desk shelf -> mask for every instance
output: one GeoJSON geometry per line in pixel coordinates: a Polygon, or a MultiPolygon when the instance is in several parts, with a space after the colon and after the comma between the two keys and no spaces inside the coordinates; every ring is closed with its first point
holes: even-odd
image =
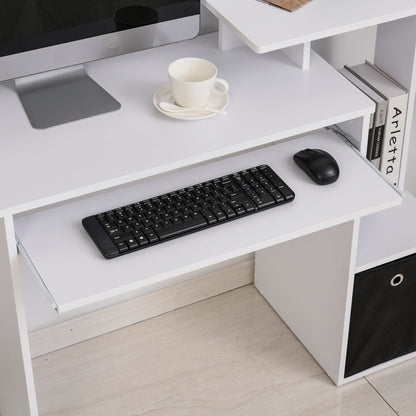
{"type": "Polygon", "coordinates": [[[15,222],[16,232],[32,262],[61,313],[119,297],[129,293],[139,294],[181,275],[316,231],[332,226],[397,205],[401,200],[400,195],[373,170],[358,152],[329,130],[321,130],[317,132],[198,166],[155,177],[113,190],[19,217],[15,222]],[[276,208],[193,234],[111,260],[104,260],[81,226],[81,219],[86,216],[173,190],[262,163],[267,163],[281,176],[296,193],[295,201],[276,208]],[[293,162],[292,155],[297,151],[308,147],[325,149],[336,158],[340,166],[341,174],[338,181],[328,186],[317,186],[293,162]]]}
{"type": "Polygon", "coordinates": [[[259,57],[244,46],[224,53],[217,49],[215,32],[192,40],[88,64],[86,72],[123,104],[119,111],[40,131],[32,128],[26,118],[16,94],[5,85],[0,86],[1,99],[10,108],[9,117],[2,120],[0,177],[7,178],[13,171],[13,181],[3,181],[0,199],[0,212],[18,213],[160,174],[242,151],[330,125],[370,114],[374,104],[320,57],[313,53],[310,71],[303,71],[296,66],[280,51],[259,57]],[[182,56],[201,56],[217,64],[220,76],[230,83],[228,115],[197,121],[173,120],[159,113],[152,105],[152,94],[167,81],[167,67],[170,62],[182,56]]]}
{"type": "Polygon", "coordinates": [[[414,0],[402,0],[398,2],[393,2],[389,0],[360,0],[338,1],[335,6],[333,0],[325,0],[313,1],[292,13],[256,0],[203,0],[203,4],[223,23],[227,25],[238,37],[257,53],[264,53],[355,30],[410,16],[416,14],[416,6],[414,0]]]}

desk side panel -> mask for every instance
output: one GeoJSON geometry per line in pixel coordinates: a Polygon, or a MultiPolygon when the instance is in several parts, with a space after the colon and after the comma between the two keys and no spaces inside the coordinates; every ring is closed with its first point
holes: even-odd
{"type": "Polygon", "coordinates": [[[16,244],[15,243],[13,225],[11,216],[6,218],[0,218],[0,329],[1,333],[0,350],[0,415],[5,416],[38,416],[37,406],[26,323],[18,273],[16,244]]]}
{"type": "Polygon", "coordinates": [[[351,301],[353,272],[352,261],[356,248],[356,228],[354,220],[346,223],[292,240],[278,246],[267,248],[256,253],[254,283],[260,292],[337,385],[342,384],[345,358],[345,348],[351,301]]]}
{"type": "Polygon", "coordinates": [[[412,131],[411,130],[414,114],[416,90],[416,16],[410,16],[410,17],[391,22],[384,23],[378,27],[374,63],[386,73],[409,91],[406,125],[404,138],[399,181],[399,189],[404,190],[405,177],[412,131]]]}

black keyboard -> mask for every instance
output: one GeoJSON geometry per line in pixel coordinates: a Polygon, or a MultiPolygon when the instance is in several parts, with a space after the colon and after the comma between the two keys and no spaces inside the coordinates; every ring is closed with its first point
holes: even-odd
{"type": "Polygon", "coordinates": [[[157,244],[175,238],[245,216],[292,201],[296,197],[294,193],[279,176],[267,165],[258,166],[184,188],[152,198],[104,212],[83,219],[82,224],[105,258],[112,258],[157,244]]]}

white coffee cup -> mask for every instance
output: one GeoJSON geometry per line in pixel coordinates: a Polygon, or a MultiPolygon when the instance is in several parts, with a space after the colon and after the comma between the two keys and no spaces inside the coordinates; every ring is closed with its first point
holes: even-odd
{"type": "Polygon", "coordinates": [[[204,59],[198,58],[189,57],[179,59],[171,63],[168,68],[168,72],[171,90],[176,104],[183,107],[198,108],[206,106],[210,100],[211,94],[223,95],[227,93],[229,87],[226,81],[217,77],[217,69],[214,64],[204,59]]]}

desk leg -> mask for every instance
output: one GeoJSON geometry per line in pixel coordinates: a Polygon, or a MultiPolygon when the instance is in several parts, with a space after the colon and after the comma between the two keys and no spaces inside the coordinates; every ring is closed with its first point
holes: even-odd
{"type": "Polygon", "coordinates": [[[13,220],[12,215],[0,219],[0,412],[1,416],[37,416],[38,414],[29,343],[23,301],[20,288],[20,279],[18,271],[16,242],[15,242],[13,220]]]}
{"type": "Polygon", "coordinates": [[[352,292],[359,219],[307,235],[260,251],[256,253],[254,283],[260,292],[337,385],[344,383],[344,370],[352,292]]]}

